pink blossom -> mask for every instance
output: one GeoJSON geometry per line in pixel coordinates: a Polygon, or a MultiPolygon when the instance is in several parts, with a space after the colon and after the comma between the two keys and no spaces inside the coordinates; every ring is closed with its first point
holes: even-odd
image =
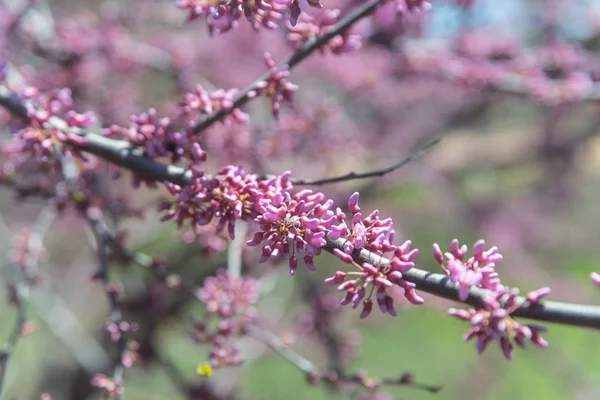
{"type": "Polygon", "coordinates": [[[338,207],[335,219],[339,224],[330,226],[327,236],[330,240],[344,239],[344,250],[335,249],[333,254],[346,263],[354,265],[358,268],[359,272],[348,272],[338,271],[331,277],[325,280],[326,284],[338,286],[338,291],[346,291],[346,297],[342,300],[342,304],[352,304],[353,309],[362,303],[363,308],[360,318],[365,318],[371,313],[373,305],[372,296],[376,292],[377,305],[382,312],[396,315],[392,297],[386,292],[395,285],[404,289],[406,298],[413,304],[423,304],[423,299],[416,293],[414,284],[403,279],[403,274],[415,266],[414,259],[418,253],[417,249],[410,250],[411,242],[407,241],[398,246],[393,244],[395,236],[390,219],[380,220],[378,211],[373,211],[367,218],[362,218],[358,192],[354,193],[349,199],[348,208],[353,214],[351,227],[346,226],[346,216],[338,207]],[[351,255],[356,250],[365,249],[379,257],[389,252],[393,254],[389,263],[380,265],[374,265],[369,263],[357,264],[351,255]]]}
{"type": "MultiPolygon", "coordinates": [[[[290,31],[287,36],[288,40],[294,44],[296,48],[300,48],[309,41],[332,30],[341,17],[341,11],[338,9],[325,9],[313,16],[306,14],[302,14],[297,23],[290,26],[290,31]]],[[[326,46],[321,47],[320,52],[324,54],[326,50],[330,50],[334,54],[339,54],[351,52],[360,49],[362,42],[362,36],[353,32],[349,29],[337,35],[327,42],[326,46]]]]}
{"type": "Polygon", "coordinates": [[[484,241],[480,240],[475,243],[472,250],[472,257],[464,261],[467,251],[467,245],[460,246],[458,240],[454,239],[450,245],[450,252],[443,254],[438,244],[434,244],[434,257],[441,267],[444,272],[449,276],[451,281],[459,284],[459,299],[465,301],[468,297],[470,287],[479,287],[491,290],[497,292],[502,292],[506,289],[500,282],[499,276],[495,270],[496,262],[502,260],[502,255],[498,253],[498,249],[495,246],[486,251],[484,241]],[[447,261],[444,266],[444,259],[447,261]]]}
{"type": "Polygon", "coordinates": [[[484,309],[476,309],[460,310],[452,308],[448,310],[449,315],[465,321],[471,322],[473,326],[466,334],[464,338],[465,342],[477,337],[476,346],[478,352],[482,353],[490,342],[497,340],[506,358],[510,360],[512,357],[513,343],[524,349],[528,340],[540,347],[544,348],[548,346],[548,342],[540,336],[548,329],[541,326],[529,324],[522,324],[511,318],[511,314],[526,301],[518,296],[518,290],[514,289],[509,291],[498,293],[486,299],[484,309]]]}
{"type": "Polygon", "coordinates": [[[591,278],[593,282],[596,286],[600,287],[600,274],[596,273],[597,272],[592,272],[591,274],[591,278]]]}

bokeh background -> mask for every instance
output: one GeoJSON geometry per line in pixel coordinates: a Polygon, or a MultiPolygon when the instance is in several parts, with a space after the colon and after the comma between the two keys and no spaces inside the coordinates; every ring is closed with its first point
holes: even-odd
{"type": "MultiPolygon", "coordinates": [[[[296,176],[314,178],[390,165],[433,137],[444,135],[444,141],[418,160],[383,178],[320,188],[342,204],[354,190],[359,190],[363,209],[379,208],[383,215],[393,217],[399,234],[421,250],[417,266],[436,271],[430,248],[435,241],[444,248],[455,237],[469,245],[479,238],[499,247],[505,259],[496,267],[505,283],[526,291],[550,285],[553,299],[593,304],[600,301],[600,291],[590,282],[589,273],[600,270],[600,122],[597,102],[545,106],[533,98],[470,88],[463,84],[402,72],[402,45],[451,41],[468,31],[490,41],[510,36],[528,49],[554,41],[567,42],[583,48],[593,67],[600,40],[600,1],[477,0],[468,11],[451,1],[435,1],[426,18],[416,17],[399,22],[383,12],[355,28],[370,38],[358,52],[336,56],[315,54],[291,73],[292,81],[300,86],[292,111],[284,109],[280,123],[272,122],[268,101],[256,100],[245,109],[252,115],[252,127],[242,131],[220,129],[206,135],[210,169],[228,163],[240,163],[256,173],[278,173],[288,169],[296,176]]],[[[72,87],[79,109],[94,109],[105,124],[126,122],[130,115],[154,106],[167,113],[173,110],[184,89],[199,83],[208,87],[243,88],[264,72],[262,54],[267,50],[279,61],[292,52],[283,30],[254,32],[242,20],[238,29],[210,39],[203,21],[184,25],[184,14],[168,2],[142,1],[38,1],[22,24],[31,30],[56,31],[63,50],[79,51],[110,42],[110,55],[92,51],[72,69],[59,67],[30,52],[15,33],[3,54],[40,87],[72,87]],[[174,80],[169,68],[175,64],[179,72],[174,80]]],[[[355,310],[343,309],[334,329],[347,338],[349,369],[364,369],[374,376],[388,377],[411,371],[419,381],[444,387],[437,395],[403,387],[386,387],[384,392],[396,399],[600,399],[600,340],[597,332],[548,324],[550,349],[516,350],[512,361],[506,361],[495,344],[479,357],[472,343],[461,342],[468,325],[446,316],[446,309],[457,304],[427,296],[425,305],[418,307],[401,302],[396,319],[376,312],[364,321],[355,310]]],[[[7,269],[12,235],[45,219],[51,223],[43,243],[49,254],[38,263],[43,282],[26,293],[28,319],[33,332],[19,340],[6,375],[5,399],[36,399],[46,391],[55,399],[96,399],[102,395],[88,385],[94,373],[109,372],[113,349],[103,329],[109,309],[104,292],[90,279],[97,267],[87,225],[71,212],[53,215],[44,199],[16,199],[11,189],[0,187],[1,261],[7,269]]],[[[110,279],[125,285],[124,315],[141,326],[135,337],[146,346],[142,363],[126,371],[126,400],[204,398],[185,391],[207,385],[241,399],[274,400],[349,398],[306,383],[305,377],[287,361],[250,338],[240,341],[248,362],[239,367],[220,370],[208,379],[195,375],[196,366],[207,357],[207,349],[190,341],[186,328],[190,317],[202,315],[202,303],[185,291],[165,288],[147,269],[134,264],[113,266],[110,279]]],[[[131,188],[128,176],[112,182],[107,171],[105,189],[122,195],[131,207],[144,209],[144,217],[114,218],[114,226],[127,232],[131,249],[167,259],[168,270],[196,286],[226,263],[227,251],[207,257],[204,242],[183,236],[171,223],[160,223],[155,207],[167,192],[131,188]]],[[[328,362],[322,342],[302,331],[310,303],[306,289],[342,266],[333,256],[318,257],[316,274],[303,269],[291,278],[285,265],[256,266],[257,252],[244,251],[244,272],[260,278],[263,297],[258,307],[267,325],[301,354],[323,367],[328,362]]],[[[16,311],[5,302],[0,303],[0,343],[10,336],[16,311]]],[[[3,7],[17,7],[20,2],[5,0],[3,7]]]]}

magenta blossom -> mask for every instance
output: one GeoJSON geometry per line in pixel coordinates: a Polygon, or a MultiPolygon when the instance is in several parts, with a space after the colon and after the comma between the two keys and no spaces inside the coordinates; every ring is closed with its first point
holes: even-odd
{"type": "Polygon", "coordinates": [[[226,32],[237,27],[237,21],[243,16],[248,20],[253,28],[257,30],[261,27],[270,30],[276,29],[279,21],[288,7],[288,2],[285,0],[258,0],[254,1],[234,0],[179,0],[175,3],[176,7],[188,11],[188,19],[192,20],[202,17],[206,18],[210,34],[218,34],[226,32]]]}
{"type": "Polygon", "coordinates": [[[234,229],[235,221],[245,216],[254,216],[254,204],[261,195],[255,175],[246,174],[243,168],[234,166],[225,166],[214,176],[210,176],[198,171],[194,171],[191,184],[184,187],[170,183],[165,184],[170,193],[177,197],[172,201],[163,202],[159,206],[159,211],[167,211],[162,220],[174,220],[180,227],[188,220],[192,227],[208,225],[214,218],[218,219],[217,233],[227,226],[230,238],[234,239],[234,229]]]}
{"type": "Polygon", "coordinates": [[[261,95],[272,98],[272,113],[275,119],[278,119],[279,115],[279,111],[282,102],[291,103],[293,93],[298,90],[298,86],[289,81],[289,67],[286,65],[282,67],[277,67],[276,63],[272,58],[270,53],[265,53],[264,57],[266,66],[269,68],[269,76],[266,81],[262,81],[257,84],[257,89],[250,92],[248,96],[252,98],[261,95]]]}
{"type": "MultiPolygon", "coordinates": [[[[200,85],[196,85],[194,90],[185,94],[185,99],[180,105],[181,110],[186,119],[189,127],[192,127],[202,118],[222,110],[230,110],[233,106],[235,97],[239,91],[236,88],[227,90],[219,89],[209,93],[200,85]]],[[[249,116],[236,107],[224,120],[225,124],[233,122],[242,124],[246,124],[249,120],[249,116]]]]}
{"type": "MultiPolygon", "coordinates": [[[[296,48],[300,48],[308,42],[316,37],[327,33],[334,29],[335,24],[340,20],[341,12],[339,9],[328,9],[320,11],[316,16],[304,14],[301,15],[297,24],[290,26],[290,32],[287,36],[288,40],[292,42],[296,48]]],[[[326,43],[328,44],[319,49],[323,55],[328,48],[334,54],[339,54],[351,52],[359,49],[362,44],[362,36],[354,33],[349,29],[337,35],[326,43]]]]}
{"type": "Polygon", "coordinates": [[[371,298],[375,290],[378,306],[382,312],[396,315],[392,297],[386,291],[396,285],[404,289],[405,296],[412,304],[423,304],[423,299],[416,293],[414,284],[403,279],[402,274],[415,266],[413,261],[418,253],[417,249],[410,250],[411,242],[407,241],[399,246],[393,244],[395,233],[392,228],[392,223],[391,219],[380,220],[377,209],[363,219],[359,205],[359,193],[354,193],[349,199],[348,208],[353,215],[350,228],[346,223],[346,215],[338,208],[335,215],[336,225],[331,225],[326,237],[331,240],[344,239],[343,251],[339,249],[334,249],[334,255],[346,263],[356,266],[360,271],[346,273],[338,270],[335,275],[325,280],[327,284],[338,285],[338,290],[346,292],[346,296],[342,302],[343,305],[351,303],[354,309],[362,302],[363,306],[361,318],[365,318],[371,313],[373,305],[371,298]],[[354,259],[352,255],[354,251],[364,249],[377,256],[381,256],[389,252],[394,253],[389,263],[375,265],[366,262],[359,265],[354,259]]]}
{"type": "Polygon", "coordinates": [[[260,214],[253,220],[260,225],[260,231],[256,233],[253,239],[246,243],[251,246],[256,246],[265,242],[259,262],[263,262],[270,258],[271,260],[288,259],[291,274],[294,275],[298,264],[298,255],[302,256],[307,268],[314,271],[313,257],[321,253],[321,248],[326,245],[325,237],[327,226],[332,223],[335,218],[330,208],[334,203],[330,200],[321,204],[325,197],[322,193],[314,193],[310,190],[304,190],[292,196],[289,192],[277,193],[274,198],[264,199],[259,202],[260,214]]]}
{"type": "Polygon", "coordinates": [[[149,109],[148,111],[140,114],[131,116],[130,126],[127,129],[116,126],[112,126],[104,131],[105,136],[110,136],[121,133],[128,142],[143,149],[146,157],[153,159],[163,157],[169,157],[173,163],[183,160],[187,160],[191,166],[205,161],[207,156],[198,143],[197,138],[191,135],[176,131],[173,127],[171,121],[168,117],[158,117],[156,109],[149,109]]]}
{"type": "Polygon", "coordinates": [[[600,287],[600,274],[596,273],[597,272],[592,272],[591,274],[591,278],[593,282],[596,286],[600,287]]]}
{"type": "Polygon", "coordinates": [[[547,348],[548,342],[540,335],[548,330],[544,327],[530,324],[522,324],[512,318],[510,314],[523,305],[526,300],[518,296],[518,290],[515,289],[501,293],[496,293],[494,297],[490,297],[485,300],[485,309],[476,309],[460,310],[452,308],[448,310],[449,315],[465,321],[470,321],[473,326],[464,337],[465,342],[477,337],[476,347],[480,355],[491,341],[498,340],[506,358],[510,360],[512,357],[513,343],[524,349],[528,340],[540,347],[547,348]]]}
{"type": "Polygon", "coordinates": [[[485,248],[485,241],[481,240],[477,241],[473,246],[472,255],[468,260],[464,261],[467,251],[467,245],[460,246],[458,240],[454,239],[450,245],[450,252],[443,254],[437,243],[433,245],[434,251],[434,257],[442,269],[450,278],[452,282],[458,283],[459,287],[459,300],[464,301],[467,299],[470,287],[479,287],[501,293],[505,290],[495,269],[496,262],[502,260],[502,255],[498,253],[498,249],[495,246],[486,251],[485,248]],[[444,258],[447,263],[444,265],[444,258]]]}

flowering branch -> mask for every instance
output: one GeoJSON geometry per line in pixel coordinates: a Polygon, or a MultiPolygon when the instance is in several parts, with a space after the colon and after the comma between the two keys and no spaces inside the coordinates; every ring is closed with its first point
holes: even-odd
{"type": "MultiPolygon", "coordinates": [[[[281,68],[289,68],[290,70],[306,58],[315,51],[327,44],[330,40],[346,30],[359,20],[373,13],[383,0],[370,0],[364,4],[334,26],[332,30],[322,35],[316,37],[310,40],[293,54],[286,60],[280,63],[281,68]]],[[[226,116],[244,104],[253,97],[252,95],[261,89],[264,81],[269,81],[272,72],[268,72],[256,80],[234,98],[230,107],[223,108],[199,121],[190,131],[195,134],[201,132],[226,116]]]]}
{"type": "MultiPolygon", "coordinates": [[[[59,118],[53,117],[49,121],[70,131],[78,131],[83,140],[71,145],[81,150],[91,153],[153,180],[170,182],[183,187],[192,183],[192,171],[176,166],[163,164],[142,156],[127,142],[108,138],[95,133],[83,131],[77,128],[64,128],[65,122],[59,118]]],[[[584,305],[548,301],[532,304],[526,302],[515,311],[513,315],[544,321],[556,322],[570,325],[600,329],[600,307],[596,306],[584,305]]],[[[414,283],[418,289],[452,300],[457,300],[459,295],[458,286],[451,282],[447,276],[433,273],[423,270],[413,268],[404,274],[405,280],[414,283]]],[[[2,92],[2,86],[0,86],[0,104],[24,120],[28,120],[27,116],[23,114],[24,105],[13,97],[2,92]]],[[[484,304],[483,300],[490,292],[480,289],[472,288],[465,303],[475,305],[480,307],[484,304]]],[[[358,263],[371,260],[377,265],[378,261],[384,263],[390,261],[369,253],[366,249],[354,255],[358,263]]],[[[334,241],[328,240],[325,250],[332,252],[336,249],[343,249],[343,239],[338,239],[334,241]]]]}
{"type": "MultiPolygon", "coordinates": [[[[538,302],[532,303],[522,297],[518,299],[525,302],[512,313],[514,316],[581,327],[600,329],[600,306],[585,305],[551,301],[538,302]]],[[[402,274],[404,279],[415,284],[417,289],[451,300],[462,302],[480,308],[484,308],[486,297],[494,296],[493,292],[472,286],[465,301],[460,300],[459,286],[452,282],[447,275],[434,273],[416,268],[412,268],[402,274]]],[[[390,261],[367,250],[363,249],[353,251],[352,257],[357,264],[369,263],[373,265],[389,264],[390,261]]],[[[345,240],[341,238],[336,240],[327,239],[326,251],[333,253],[335,249],[343,251],[345,240]]]]}

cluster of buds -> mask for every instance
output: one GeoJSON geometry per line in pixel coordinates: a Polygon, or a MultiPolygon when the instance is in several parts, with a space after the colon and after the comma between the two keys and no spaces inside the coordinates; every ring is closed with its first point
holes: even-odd
{"type": "Polygon", "coordinates": [[[594,284],[600,288],[600,274],[595,272],[592,272],[590,276],[594,284]]]}
{"type": "Polygon", "coordinates": [[[314,193],[310,190],[303,190],[292,196],[289,192],[278,193],[272,198],[261,199],[258,205],[259,214],[254,220],[261,228],[247,244],[251,246],[256,246],[264,243],[261,257],[258,262],[263,262],[269,259],[276,261],[287,259],[289,264],[290,274],[294,276],[298,263],[297,254],[303,257],[304,262],[308,269],[312,271],[317,270],[312,259],[321,253],[321,249],[326,243],[325,238],[327,227],[334,215],[330,208],[334,202],[330,200],[321,204],[325,197],[323,193],[314,193]]]}
{"type": "Polygon", "coordinates": [[[424,12],[430,10],[432,6],[428,1],[422,0],[391,0],[395,4],[396,10],[399,14],[404,14],[410,12],[424,12]]]}
{"type": "Polygon", "coordinates": [[[289,173],[268,180],[258,181],[255,175],[247,174],[242,167],[235,166],[226,166],[215,175],[211,177],[201,172],[195,171],[190,185],[183,187],[168,182],[166,186],[170,193],[176,197],[173,201],[166,201],[159,205],[159,211],[168,211],[162,220],[174,220],[180,227],[188,220],[192,227],[208,225],[214,218],[218,219],[217,232],[219,232],[227,226],[230,239],[234,238],[235,221],[245,217],[254,218],[260,210],[259,203],[263,201],[268,201],[279,193],[292,187],[289,181],[289,173]]]}
{"type": "Polygon", "coordinates": [[[166,117],[159,118],[155,109],[149,109],[148,111],[139,115],[132,115],[129,128],[124,128],[114,125],[104,131],[105,136],[112,136],[116,134],[121,134],[132,144],[144,150],[144,156],[154,159],[164,157],[169,157],[172,163],[176,163],[183,160],[188,161],[192,166],[197,164],[206,160],[206,154],[202,149],[196,138],[190,135],[176,131],[173,127],[170,118],[166,117]]]}
{"type": "Polygon", "coordinates": [[[208,366],[213,369],[234,365],[239,365],[242,361],[236,345],[231,342],[234,337],[244,334],[248,325],[255,321],[255,306],[259,298],[258,282],[251,278],[240,278],[228,276],[224,271],[219,271],[216,276],[207,278],[201,288],[197,290],[196,296],[206,307],[205,319],[198,321],[193,321],[191,335],[193,340],[198,343],[210,343],[212,347],[209,355],[208,366]]]}
{"type": "Polygon", "coordinates": [[[458,285],[458,296],[461,301],[466,301],[473,286],[491,291],[491,295],[484,299],[484,308],[472,308],[464,310],[450,309],[449,314],[459,319],[472,322],[473,326],[464,337],[465,341],[477,337],[476,348],[481,354],[491,341],[498,340],[506,358],[511,360],[514,341],[519,347],[524,348],[526,340],[530,340],[541,347],[547,347],[548,343],[539,335],[547,329],[536,325],[522,325],[511,317],[511,313],[527,302],[535,304],[550,293],[550,288],[545,287],[531,292],[524,298],[518,296],[519,291],[515,289],[510,289],[500,283],[499,276],[495,269],[497,262],[503,259],[496,246],[485,251],[485,241],[479,240],[474,244],[471,257],[465,261],[467,250],[467,245],[460,246],[458,240],[454,239],[450,245],[450,251],[443,254],[438,244],[434,244],[434,257],[444,272],[449,276],[450,280],[458,285]]]}
{"type": "Polygon", "coordinates": [[[184,100],[180,105],[181,110],[186,119],[189,127],[193,127],[200,119],[207,116],[223,110],[231,110],[230,114],[224,121],[225,123],[234,122],[244,124],[248,122],[249,116],[240,110],[236,108],[232,110],[235,97],[238,93],[238,89],[228,89],[230,90],[219,89],[209,93],[201,85],[197,85],[194,90],[185,94],[184,100]]]}
{"type": "Polygon", "coordinates": [[[465,257],[468,249],[466,245],[460,246],[459,241],[455,238],[450,245],[450,251],[444,254],[437,243],[433,245],[434,251],[434,257],[442,269],[450,278],[452,282],[458,283],[459,287],[459,300],[464,301],[467,299],[470,288],[474,286],[501,293],[505,291],[505,287],[500,282],[499,276],[495,269],[497,262],[502,260],[502,255],[498,252],[498,248],[495,246],[485,251],[485,240],[480,240],[475,243],[472,250],[472,257],[465,261],[465,257]]]}
{"type": "Polygon", "coordinates": [[[12,245],[7,256],[8,260],[23,271],[23,275],[29,285],[34,285],[40,282],[41,278],[38,269],[38,263],[47,258],[48,253],[42,242],[42,238],[30,229],[25,229],[12,238],[12,245]]]}
{"type": "Polygon", "coordinates": [[[586,58],[581,49],[562,43],[552,43],[535,51],[526,51],[513,41],[505,38],[491,38],[480,33],[461,36],[448,48],[425,52],[420,49],[410,50],[404,53],[404,72],[445,78],[474,88],[489,89],[528,96],[539,102],[550,105],[573,102],[590,98],[597,98],[597,85],[598,77],[592,69],[583,62],[586,58]]]}
{"type": "Polygon", "coordinates": [[[47,193],[56,191],[57,186],[64,187],[60,182],[69,181],[71,185],[67,188],[69,195],[62,193],[55,193],[58,206],[64,205],[65,197],[69,197],[76,183],[71,175],[67,177],[64,173],[77,170],[81,173],[94,167],[95,158],[84,154],[77,148],[86,141],[80,131],[98,123],[92,112],[79,113],[71,109],[72,103],[71,91],[67,89],[52,90],[47,92],[40,92],[36,87],[27,87],[18,94],[26,108],[30,122],[24,127],[15,131],[10,139],[0,145],[0,181],[18,182],[33,192],[47,193]],[[62,194],[64,199],[58,198],[62,194]]]}
{"type": "Polygon", "coordinates": [[[115,379],[106,375],[102,374],[96,374],[91,381],[92,386],[100,389],[104,392],[105,398],[110,399],[119,399],[123,397],[124,391],[124,383],[122,379],[115,379]]]}
{"type": "Polygon", "coordinates": [[[414,284],[403,279],[403,274],[415,266],[414,259],[418,253],[417,249],[411,249],[411,241],[406,241],[400,245],[393,244],[395,237],[391,219],[380,219],[378,209],[363,218],[359,204],[359,193],[354,193],[349,199],[348,208],[352,215],[351,227],[346,224],[346,215],[338,208],[335,214],[335,223],[330,226],[327,235],[328,240],[344,239],[343,250],[336,248],[333,253],[341,260],[358,268],[358,272],[348,272],[338,271],[331,277],[324,281],[328,284],[338,286],[338,290],[347,292],[342,302],[343,305],[351,303],[354,309],[362,303],[363,307],[361,318],[366,318],[371,312],[373,307],[372,296],[376,291],[376,299],[381,312],[395,316],[394,300],[388,291],[396,285],[404,290],[404,295],[412,304],[422,304],[424,300],[416,293],[414,284]],[[353,256],[355,252],[365,249],[377,262],[369,262],[357,263],[353,256]],[[390,261],[382,264],[381,259],[387,252],[392,254],[390,261]]]}
{"type": "MultiPolygon", "coordinates": [[[[340,20],[341,12],[339,9],[326,9],[315,15],[302,14],[296,24],[290,27],[290,31],[287,36],[288,40],[294,44],[297,49],[301,47],[318,36],[325,34],[331,31],[340,20]]],[[[339,54],[351,52],[359,49],[362,44],[362,36],[351,32],[351,30],[346,30],[337,35],[318,50],[323,54],[328,50],[335,54],[339,54]]]]}
{"type": "Polygon", "coordinates": [[[194,20],[201,17],[206,18],[208,25],[209,31],[211,35],[224,33],[236,27],[239,19],[244,16],[255,30],[262,28],[270,30],[276,29],[284,13],[289,8],[289,2],[286,0],[258,0],[254,1],[234,0],[177,0],[175,4],[177,8],[188,11],[188,20],[194,20]]]}
{"type": "Polygon", "coordinates": [[[13,170],[17,170],[21,167],[31,169],[33,164],[37,165],[39,169],[52,169],[60,171],[62,167],[61,159],[75,155],[84,158],[82,154],[72,148],[62,145],[80,145],[86,140],[71,128],[87,128],[97,123],[93,113],[89,112],[81,114],[69,109],[72,105],[71,91],[67,89],[54,90],[42,93],[35,87],[28,87],[21,92],[19,97],[24,101],[30,122],[26,127],[16,132],[10,141],[2,145],[2,151],[7,157],[5,163],[10,163],[13,170]],[[59,127],[52,118],[59,118],[64,127],[59,127]]]}
{"type": "Polygon", "coordinates": [[[269,68],[269,76],[267,80],[258,82],[256,89],[249,92],[247,97],[252,98],[261,95],[272,98],[272,113],[275,119],[278,119],[280,106],[282,102],[291,102],[293,93],[298,90],[298,86],[289,81],[289,67],[286,65],[280,68],[277,67],[276,63],[272,58],[270,53],[265,53],[264,57],[266,66],[269,68]]]}
{"type": "Polygon", "coordinates": [[[483,352],[490,342],[498,340],[506,358],[511,360],[514,344],[524,349],[528,340],[540,347],[544,348],[548,347],[548,342],[540,335],[548,330],[541,326],[529,324],[522,324],[511,317],[511,314],[529,299],[538,301],[550,292],[546,289],[533,292],[525,299],[518,296],[518,289],[496,293],[494,297],[485,298],[485,309],[471,309],[465,310],[449,309],[449,314],[459,319],[470,322],[473,326],[464,337],[465,342],[476,337],[476,347],[479,353],[483,352]]]}

